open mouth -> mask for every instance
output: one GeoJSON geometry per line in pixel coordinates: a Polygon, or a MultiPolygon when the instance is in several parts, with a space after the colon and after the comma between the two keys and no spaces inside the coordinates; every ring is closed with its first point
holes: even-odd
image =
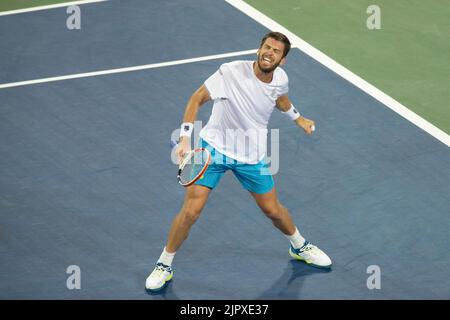
{"type": "Polygon", "coordinates": [[[263,57],[262,60],[267,63],[269,64],[272,63],[272,60],[266,57],[263,57]]]}

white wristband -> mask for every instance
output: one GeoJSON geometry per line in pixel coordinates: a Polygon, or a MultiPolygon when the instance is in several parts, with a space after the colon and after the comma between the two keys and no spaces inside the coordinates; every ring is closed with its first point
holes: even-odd
{"type": "Polygon", "coordinates": [[[294,121],[300,117],[300,113],[296,110],[294,106],[291,103],[291,107],[288,111],[284,112],[282,110],[282,113],[286,115],[294,121]]]}
{"type": "Polygon", "coordinates": [[[181,137],[185,136],[190,137],[193,131],[194,125],[191,123],[186,122],[181,125],[180,137],[181,137]]]}

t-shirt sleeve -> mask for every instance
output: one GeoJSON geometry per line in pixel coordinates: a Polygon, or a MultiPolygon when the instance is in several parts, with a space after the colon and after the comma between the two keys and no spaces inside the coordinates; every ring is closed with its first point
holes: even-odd
{"type": "Polygon", "coordinates": [[[280,75],[280,79],[278,89],[278,96],[282,96],[287,94],[289,90],[289,80],[287,75],[283,70],[280,75]]]}
{"type": "Polygon", "coordinates": [[[225,64],[222,64],[218,70],[207,79],[204,83],[209,93],[212,100],[214,100],[222,98],[227,98],[225,84],[225,73],[227,68],[226,68],[225,64]]]}

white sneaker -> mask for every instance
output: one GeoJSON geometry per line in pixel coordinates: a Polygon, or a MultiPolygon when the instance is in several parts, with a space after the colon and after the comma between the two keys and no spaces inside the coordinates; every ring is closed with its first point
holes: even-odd
{"type": "Polygon", "coordinates": [[[172,280],[173,275],[173,271],[171,267],[163,264],[164,263],[158,262],[155,267],[151,274],[147,277],[146,282],[146,289],[150,290],[151,291],[158,291],[164,288],[170,280],[172,280]]]}
{"type": "Polygon", "coordinates": [[[290,255],[297,260],[303,261],[312,266],[319,268],[329,269],[331,267],[332,263],[331,259],[321,250],[317,246],[313,245],[306,240],[304,244],[300,249],[296,249],[291,245],[289,252],[290,255]]]}

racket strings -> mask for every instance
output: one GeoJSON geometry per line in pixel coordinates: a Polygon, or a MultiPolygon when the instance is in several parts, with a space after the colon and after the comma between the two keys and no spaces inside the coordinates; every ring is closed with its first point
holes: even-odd
{"type": "Polygon", "coordinates": [[[187,158],[185,158],[180,169],[179,179],[182,184],[187,184],[194,180],[198,178],[199,175],[208,163],[208,155],[206,151],[200,150],[195,150],[189,154],[187,158]]]}

